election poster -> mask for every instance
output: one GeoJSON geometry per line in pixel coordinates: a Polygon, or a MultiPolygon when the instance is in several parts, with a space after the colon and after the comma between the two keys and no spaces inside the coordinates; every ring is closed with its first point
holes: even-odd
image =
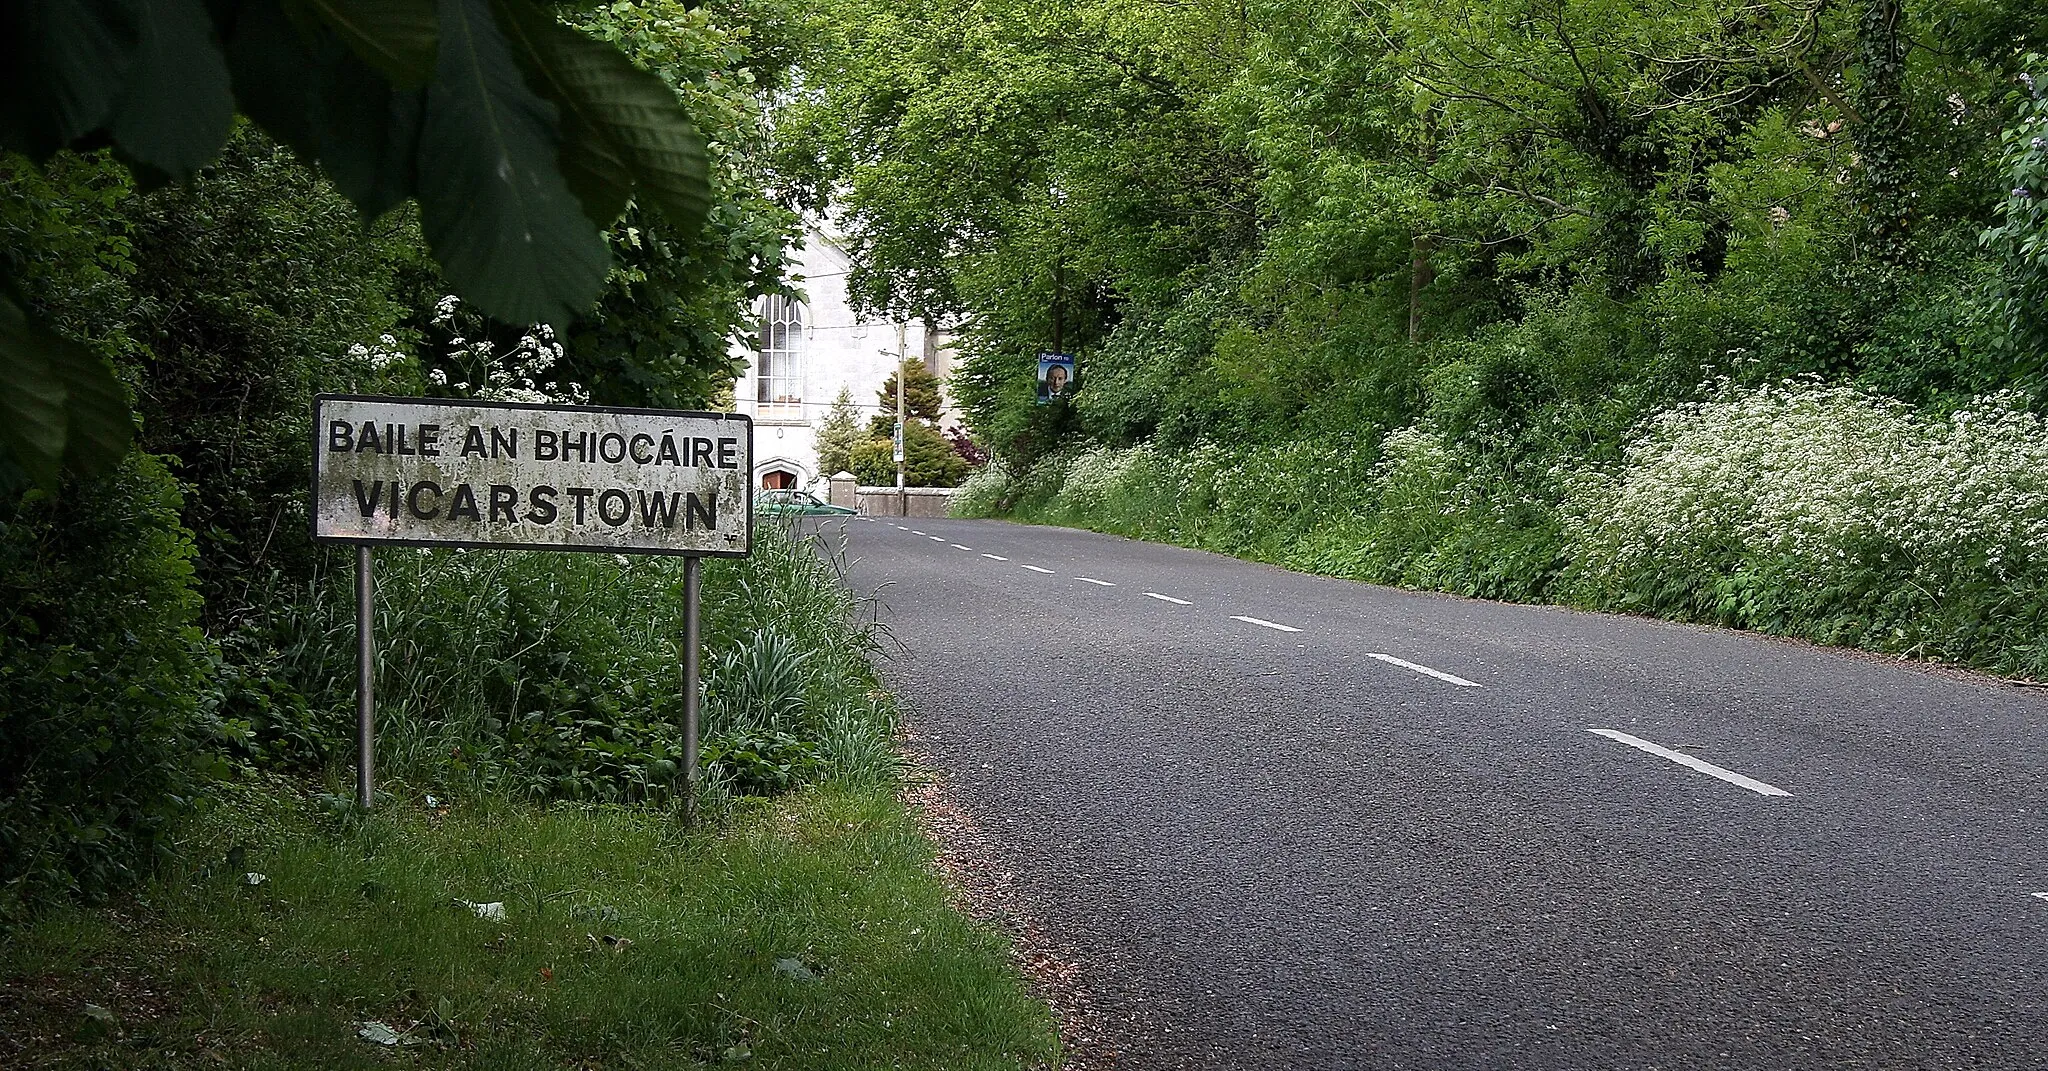
{"type": "Polygon", "coordinates": [[[1037,404],[1047,404],[1055,399],[1068,397],[1077,389],[1076,360],[1072,354],[1040,353],[1038,357],[1037,382],[1037,404]]]}

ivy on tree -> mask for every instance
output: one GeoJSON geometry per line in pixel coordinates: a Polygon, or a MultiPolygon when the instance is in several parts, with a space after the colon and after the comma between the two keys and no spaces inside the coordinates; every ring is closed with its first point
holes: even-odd
{"type": "MultiPolygon", "coordinates": [[[[238,111],[320,168],[368,219],[414,199],[432,253],[456,292],[499,320],[565,324],[600,295],[611,261],[601,230],[636,196],[685,234],[702,225],[711,199],[704,142],[670,87],[611,46],[570,29],[529,0],[50,0],[0,8],[0,150],[22,152],[41,165],[61,149],[109,148],[146,184],[185,179],[219,155],[238,111]]],[[[103,473],[126,451],[134,430],[124,391],[104,361],[52,331],[20,293],[0,259],[0,372],[11,388],[0,394],[0,460],[47,488],[63,473],[103,473]]]]}

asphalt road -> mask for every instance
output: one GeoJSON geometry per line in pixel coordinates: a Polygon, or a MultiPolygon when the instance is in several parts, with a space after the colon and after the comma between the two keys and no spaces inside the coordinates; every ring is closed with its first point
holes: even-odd
{"type": "Polygon", "coordinates": [[[882,664],[924,741],[1017,876],[1026,901],[1112,1015],[1136,1017],[1120,1064],[1134,1068],[1690,1069],[2048,1068],[2048,695],[1752,636],[1628,618],[1406,593],[1081,532],[981,521],[846,521],[854,585],[878,595],[903,650],[882,664]]]}

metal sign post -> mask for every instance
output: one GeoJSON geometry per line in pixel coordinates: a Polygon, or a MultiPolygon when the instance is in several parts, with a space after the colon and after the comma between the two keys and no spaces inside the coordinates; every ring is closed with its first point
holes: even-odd
{"type": "Polygon", "coordinates": [[[366,809],[374,804],[374,589],[371,548],[379,543],[425,546],[683,555],[686,610],[682,658],[685,814],[695,822],[699,756],[701,671],[701,558],[746,556],[752,548],[752,420],[739,414],[438,399],[321,395],[314,400],[313,539],[356,545],[358,802],[366,809]]]}
{"type": "Polygon", "coordinates": [[[701,559],[695,555],[684,558],[684,581],[686,604],[684,648],[681,659],[684,691],[683,730],[684,813],[686,826],[695,827],[698,816],[697,789],[699,773],[699,725],[701,636],[700,627],[701,559]]]}
{"type": "Polygon", "coordinates": [[[375,649],[373,633],[374,596],[371,548],[366,544],[357,546],[355,558],[355,579],[358,621],[357,644],[357,731],[358,759],[357,796],[359,805],[366,811],[373,806],[374,715],[375,649]]]}
{"type": "Polygon", "coordinates": [[[898,516],[907,516],[905,432],[907,363],[907,324],[899,322],[897,326],[898,340],[898,361],[896,399],[896,417],[894,433],[893,458],[896,469],[896,488],[898,492],[898,516]]]}

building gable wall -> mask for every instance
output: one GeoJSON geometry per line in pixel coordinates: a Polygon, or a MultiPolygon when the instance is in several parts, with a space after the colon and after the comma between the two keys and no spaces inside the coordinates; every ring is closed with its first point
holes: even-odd
{"type": "Polygon", "coordinates": [[[735,386],[735,411],[752,415],[755,425],[755,487],[772,471],[794,472],[798,486],[822,491],[832,473],[819,472],[815,433],[843,389],[849,392],[863,423],[877,415],[893,416],[893,409],[883,407],[877,394],[896,369],[900,344],[913,359],[937,352],[934,372],[945,376],[951,355],[943,333],[934,334],[928,347],[925,323],[915,320],[901,322],[867,320],[855,315],[847,296],[846,279],[851,263],[842,246],[827,230],[814,224],[807,228],[805,246],[791,257],[796,284],[804,294],[799,402],[788,404],[761,401],[758,338],[735,342],[731,353],[748,364],[735,386]]]}

